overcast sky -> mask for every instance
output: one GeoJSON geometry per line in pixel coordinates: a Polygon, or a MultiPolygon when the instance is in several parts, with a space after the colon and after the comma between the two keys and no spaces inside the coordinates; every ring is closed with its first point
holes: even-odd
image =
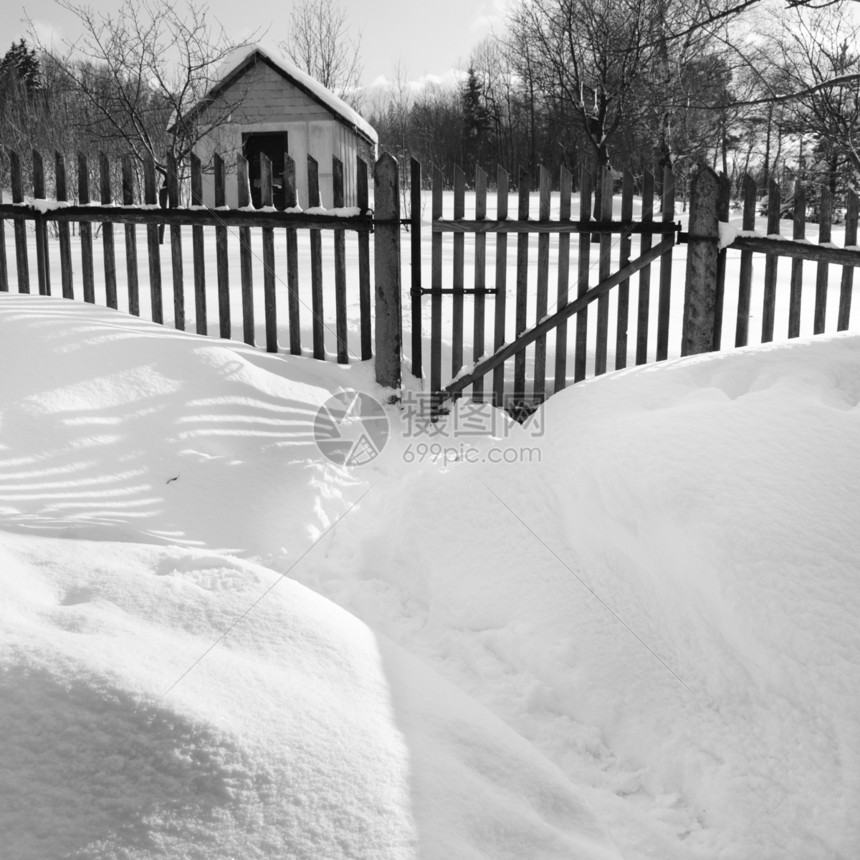
{"type": "MultiPolygon", "coordinates": [[[[342,0],[354,29],[362,34],[361,46],[364,67],[363,84],[370,85],[381,76],[393,80],[396,64],[401,63],[411,81],[427,75],[442,77],[453,68],[465,68],[472,48],[500,24],[506,0],[369,0],[342,0]]],[[[238,40],[246,37],[257,27],[268,28],[267,42],[274,46],[288,35],[288,26],[293,0],[255,0],[243,3],[232,0],[209,0],[208,7],[232,37],[238,40]]],[[[79,34],[76,19],[52,0],[5,0],[6,12],[0,33],[0,49],[4,53],[12,42],[28,33],[23,19],[29,14],[45,38],[52,30],[56,37],[73,38],[79,34]]],[[[99,11],[116,11],[122,4],[121,0],[90,0],[88,5],[99,11]]]]}

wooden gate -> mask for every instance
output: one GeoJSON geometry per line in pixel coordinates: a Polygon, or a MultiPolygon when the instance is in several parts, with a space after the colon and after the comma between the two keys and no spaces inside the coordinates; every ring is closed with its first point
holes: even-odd
{"type": "Polygon", "coordinates": [[[413,374],[424,377],[425,296],[429,296],[429,388],[438,404],[470,388],[474,400],[489,399],[515,413],[530,409],[571,382],[607,372],[611,364],[616,369],[647,362],[650,353],[659,360],[668,355],[672,251],[680,226],[674,222],[674,179],[668,170],[663,177],[661,206],[655,221],[653,176],[646,173],[640,193],[644,202],[638,218],[634,219],[634,179],[628,171],[621,176],[620,219],[613,214],[613,184],[617,179],[607,172],[595,183],[585,170],[580,176],[579,217],[572,221],[573,177],[562,167],[557,217],[551,211],[551,178],[547,170],[540,168],[537,219],[531,217],[530,175],[521,171],[517,187],[516,218],[510,218],[509,175],[499,168],[494,201],[488,201],[487,176],[479,167],[476,172],[473,217],[466,217],[465,173],[456,170],[452,204],[446,217],[442,174],[434,170],[432,188],[430,287],[421,280],[421,167],[413,160],[411,188],[412,280],[411,289],[413,374]],[[630,279],[638,275],[635,341],[629,341],[630,279]],[[446,305],[451,317],[450,364],[444,361],[443,317],[446,305]],[[651,266],[660,259],[660,279],[656,307],[652,309],[651,266]],[[571,235],[578,235],[576,282],[571,284],[571,235]],[[474,236],[472,276],[467,280],[466,234],[474,236]],[[467,309],[471,311],[471,356],[464,347],[467,309]],[[617,326],[610,332],[610,293],[615,290],[617,326]],[[516,254],[510,261],[509,234],[516,234],[516,254]],[[487,236],[494,236],[493,259],[488,261],[487,236]],[[550,301],[550,274],[554,269],[556,293],[550,301]],[[449,237],[450,269],[445,264],[445,237],[449,237]],[[513,287],[513,308],[508,308],[508,281],[513,287]],[[589,305],[598,302],[593,322],[589,322],[589,305]],[[634,236],[638,236],[638,256],[632,258],[634,236]],[[533,236],[537,236],[537,255],[529,248],[533,236]],[[568,333],[568,320],[575,315],[575,328],[568,333]],[[488,203],[494,203],[494,217],[488,218],[488,203]]]}

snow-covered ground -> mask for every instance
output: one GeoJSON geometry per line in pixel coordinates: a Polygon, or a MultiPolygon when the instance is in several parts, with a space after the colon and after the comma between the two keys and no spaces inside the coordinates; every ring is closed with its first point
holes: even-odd
{"type": "Polygon", "coordinates": [[[391,432],[382,454],[363,467],[336,466],[313,441],[316,413],[332,392],[353,389],[376,394],[370,368],[265,354],[242,345],[184,334],[106,309],[49,298],[10,295],[0,298],[0,592],[0,855],[15,860],[62,858],[695,858],[850,858],[860,855],[860,505],[860,336],[842,335],[653,365],[590,381],[556,396],[524,428],[463,403],[431,437],[417,437],[413,414],[386,406],[391,432]]]}

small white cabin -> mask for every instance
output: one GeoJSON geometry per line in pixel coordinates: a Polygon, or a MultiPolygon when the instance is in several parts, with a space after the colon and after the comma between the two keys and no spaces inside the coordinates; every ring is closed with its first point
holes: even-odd
{"type": "MultiPolygon", "coordinates": [[[[204,164],[203,201],[206,206],[214,206],[214,177],[211,170],[213,153],[219,152],[232,174],[236,154],[242,154],[248,159],[252,202],[260,206],[260,154],[264,153],[273,163],[275,207],[284,209],[284,196],[280,180],[286,151],[295,162],[298,205],[308,208],[307,156],[311,155],[318,162],[322,205],[330,209],[333,205],[332,156],[339,158],[344,166],[345,206],[356,205],[356,159],[359,155],[372,167],[376,157],[377,135],[374,129],[354,110],[314,79],[291,64],[259,47],[245,50],[226,66],[219,80],[196,110],[222,109],[232,104],[227,122],[214,129],[197,143],[194,151],[204,164]]],[[[236,181],[233,175],[227,182],[227,206],[238,206],[236,181]]]]}

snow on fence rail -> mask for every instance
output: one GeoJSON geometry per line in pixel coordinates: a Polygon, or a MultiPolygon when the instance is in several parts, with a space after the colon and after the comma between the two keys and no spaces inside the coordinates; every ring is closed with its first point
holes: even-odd
{"type": "MultiPolygon", "coordinates": [[[[209,334],[209,305],[203,228],[214,227],[218,330],[221,337],[232,337],[231,262],[228,239],[237,239],[243,341],[254,346],[257,339],[254,270],[262,276],[265,346],[270,353],[279,351],[277,283],[286,284],[289,351],[298,356],[304,352],[302,317],[310,313],[310,353],[317,359],[327,358],[326,333],[334,340],[336,361],[346,364],[350,358],[347,268],[357,273],[357,306],[351,316],[358,322],[353,355],[365,361],[374,354],[369,233],[376,231],[376,279],[384,298],[394,291],[398,299],[383,306],[383,315],[391,308],[399,314],[399,258],[391,260],[388,233],[398,234],[400,228],[396,181],[392,186],[390,174],[397,166],[386,156],[375,165],[375,214],[369,207],[368,164],[357,158],[358,208],[344,210],[343,163],[333,158],[334,210],[320,208],[318,164],[308,156],[309,210],[296,206],[295,163],[285,154],[284,186],[287,209],[275,210],[271,160],[261,155],[261,209],[252,208],[246,158],[236,158],[237,209],[225,206],[227,171],[222,157],[214,157],[215,208],[205,208],[202,201],[202,164],[193,154],[190,163],[190,206],[180,206],[180,180],[175,159],[167,157],[167,207],[159,206],[154,160],[143,161],[143,201],[137,200],[134,166],[130,155],[122,160],[122,199],[114,200],[109,159],[100,155],[98,200],[92,200],[89,186],[90,168],[85,155],[77,158],[77,204],[70,202],[64,156],[55,154],[55,200],[46,199],[44,162],[39,152],[33,151],[33,197],[25,196],[19,154],[8,149],[13,203],[0,203],[0,291],[9,291],[9,274],[3,218],[13,220],[17,290],[23,294],[31,291],[30,247],[25,223],[33,221],[38,292],[50,296],[54,288],[47,225],[56,225],[62,296],[95,303],[97,280],[107,306],[118,309],[117,274],[117,240],[113,227],[122,223],[128,313],[141,315],[137,225],[145,225],[151,320],[164,324],[165,287],[161,256],[165,228],[169,228],[170,264],[173,322],[177,329],[186,330],[187,227],[191,232],[194,315],[194,331],[209,334]],[[330,269],[333,279],[334,320],[324,300],[323,231],[334,235],[330,269]],[[309,232],[310,260],[305,259],[311,294],[306,302],[300,288],[299,230],[309,232]],[[103,279],[96,277],[93,224],[100,224],[103,279]],[[277,276],[275,230],[279,230],[287,265],[284,280],[277,276]],[[71,224],[79,225],[79,281],[73,263],[71,224]],[[350,248],[356,259],[347,265],[346,232],[355,235],[350,248]]],[[[379,381],[390,386],[399,386],[399,377],[387,376],[379,381]]],[[[376,329],[386,335],[386,319],[379,319],[376,329]]],[[[381,369],[391,372],[391,357],[386,357],[381,369]]]]}

